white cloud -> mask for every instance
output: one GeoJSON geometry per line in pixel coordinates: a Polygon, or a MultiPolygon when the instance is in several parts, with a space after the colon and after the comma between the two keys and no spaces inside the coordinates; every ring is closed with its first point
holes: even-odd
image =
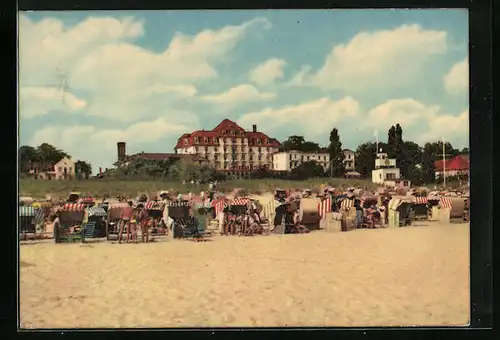
{"type": "Polygon", "coordinates": [[[227,26],[217,30],[205,30],[193,36],[176,33],[166,49],[158,53],[134,45],[129,41],[142,35],[144,31],[142,23],[131,18],[120,20],[112,18],[88,18],[72,28],[66,30],[61,21],[54,19],[47,19],[37,22],[33,22],[21,15],[20,24],[20,86],[54,86],[58,73],[64,74],[71,89],[84,93],[88,103],[87,114],[97,116],[102,116],[123,121],[133,121],[139,116],[154,118],[172,104],[176,97],[196,94],[195,85],[217,77],[216,64],[222,62],[229,52],[244,38],[247,33],[260,27],[266,29],[270,27],[270,22],[264,18],[257,18],[236,26],[227,26]],[[154,95],[165,92],[175,97],[154,95]]]}
{"type": "Polygon", "coordinates": [[[328,98],[322,98],[306,102],[296,105],[292,105],[279,108],[268,108],[259,112],[253,112],[245,114],[238,122],[242,126],[250,126],[254,124],[265,126],[266,131],[277,133],[285,126],[289,129],[303,133],[306,138],[316,139],[317,135],[331,130],[334,125],[340,122],[357,117],[359,113],[359,105],[357,101],[349,97],[337,101],[333,101],[328,98]]]}
{"type": "Polygon", "coordinates": [[[255,101],[265,100],[270,99],[275,97],[274,93],[263,92],[259,92],[254,86],[246,84],[242,84],[232,88],[225,92],[217,94],[203,96],[202,99],[213,103],[227,105],[234,105],[246,102],[255,101]]]}
{"type": "Polygon", "coordinates": [[[60,89],[52,87],[23,87],[19,89],[19,111],[22,118],[30,118],[43,115],[56,110],[70,112],[81,110],[87,106],[87,103],[83,100],[70,93],[60,89]]]}
{"type": "MultiPolygon", "coordinates": [[[[56,146],[62,148],[72,156],[74,160],[78,159],[88,161],[95,167],[104,166],[109,168],[116,159],[116,143],[120,141],[129,142],[133,142],[133,147],[137,149],[141,144],[154,142],[169,134],[177,136],[186,131],[188,131],[193,127],[188,127],[181,125],[171,124],[167,120],[159,118],[153,121],[137,123],[130,126],[126,130],[112,129],[99,129],[94,126],[73,126],[69,127],[55,126],[46,127],[37,131],[28,145],[38,145],[42,143],[48,143],[56,146]],[[81,143],[84,139],[85,143],[81,143]]],[[[164,152],[172,152],[173,145],[164,152]]]]}
{"type": "Polygon", "coordinates": [[[249,80],[254,83],[261,86],[266,86],[273,85],[276,80],[284,77],[283,69],[287,64],[285,60],[276,58],[272,58],[259,65],[253,69],[249,73],[249,80]]]}
{"type": "Polygon", "coordinates": [[[446,114],[433,117],[433,118],[428,121],[429,130],[423,134],[423,139],[429,141],[439,140],[444,137],[450,140],[457,140],[464,141],[468,146],[469,128],[469,111],[465,110],[460,115],[456,116],[446,114]]]}
{"type": "Polygon", "coordinates": [[[411,140],[419,143],[423,143],[442,139],[443,137],[449,140],[459,140],[465,143],[468,135],[469,126],[468,119],[469,119],[468,110],[457,116],[449,114],[442,113],[439,106],[427,106],[420,102],[410,98],[403,99],[391,99],[369,111],[362,127],[373,129],[377,129],[380,131],[387,131],[389,127],[398,123],[404,128],[404,139],[411,140]]]}
{"type": "Polygon", "coordinates": [[[300,70],[296,73],[294,77],[285,84],[288,86],[295,86],[306,85],[307,81],[307,77],[308,77],[311,70],[311,67],[308,65],[303,65],[300,70]]]}
{"type": "Polygon", "coordinates": [[[444,77],[444,84],[445,88],[449,93],[454,94],[459,94],[466,93],[468,89],[469,83],[469,65],[468,58],[465,58],[464,60],[455,64],[444,77]]]}
{"type": "Polygon", "coordinates": [[[417,25],[404,25],[396,29],[371,32],[363,32],[358,34],[348,43],[335,46],[327,57],[323,66],[316,74],[311,75],[308,81],[326,90],[335,89],[344,89],[354,91],[360,91],[372,87],[387,87],[410,83],[413,77],[419,73],[422,67],[432,56],[442,54],[447,51],[447,35],[446,31],[426,30],[417,25]]]}

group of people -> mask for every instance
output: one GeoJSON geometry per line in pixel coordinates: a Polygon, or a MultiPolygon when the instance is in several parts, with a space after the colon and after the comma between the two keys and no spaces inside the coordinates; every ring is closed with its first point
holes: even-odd
{"type": "Polygon", "coordinates": [[[118,236],[118,241],[120,245],[122,241],[122,235],[125,227],[126,229],[127,237],[126,242],[128,243],[131,241],[135,243],[138,243],[137,227],[140,226],[141,232],[141,241],[148,243],[149,241],[149,232],[150,220],[148,212],[144,207],[142,203],[138,204],[136,208],[134,209],[132,201],[128,201],[128,205],[121,214],[120,221],[118,236]]]}

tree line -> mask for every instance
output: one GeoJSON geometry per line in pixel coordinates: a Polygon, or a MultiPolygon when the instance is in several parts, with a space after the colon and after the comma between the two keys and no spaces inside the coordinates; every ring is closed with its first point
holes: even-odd
{"type": "MultiPolygon", "coordinates": [[[[435,179],[435,161],[442,160],[443,146],[443,141],[427,142],[423,147],[412,141],[405,141],[403,138],[403,129],[399,123],[390,127],[387,133],[387,141],[378,143],[378,151],[376,142],[366,142],[359,145],[355,151],[355,170],[365,177],[370,177],[371,173],[375,166],[374,161],[376,155],[380,149],[390,157],[396,159],[397,165],[400,169],[401,175],[406,179],[417,185],[427,183],[427,184],[439,182],[443,179],[435,179]]],[[[318,143],[307,141],[301,136],[291,136],[283,143],[280,151],[286,151],[295,150],[305,152],[313,152],[328,151],[330,158],[330,168],[325,172],[324,176],[332,175],[335,177],[341,177],[345,173],[344,164],[344,155],[341,140],[337,129],[333,128],[330,134],[329,145],[325,147],[321,147],[318,143]]],[[[462,154],[468,154],[470,149],[466,148],[459,150],[454,148],[451,143],[445,142],[444,148],[447,159],[462,154]]],[[[303,163],[304,167],[312,168],[311,166],[303,163]]],[[[467,180],[467,178],[458,178],[458,180],[467,180]]]]}
{"type": "MultiPolygon", "coordinates": [[[[32,176],[36,177],[36,174],[30,174],[30,171],[37,167],[40,171],[44,167],[52,166],[65,157],[72,158],[69,154],[48,143],[43,143],[36,147],[25,145],[21,146],[19,150],[19,162],[21,174],[25,176],[32,176]]],[[[91,164],[85,161],[77,160],[75,163],[75,171],[77,179],[88,178],[92,172],[91,164]]]]}

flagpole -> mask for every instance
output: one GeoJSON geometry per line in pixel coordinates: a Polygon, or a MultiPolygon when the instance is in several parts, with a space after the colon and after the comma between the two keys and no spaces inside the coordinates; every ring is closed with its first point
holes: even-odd
{"type": "Polygon", "coordinates": [[[443,154],[443,183],[445,189],[446,187],[446,174],[445,151],[445,141],[443,136],[442,156],[443,154]]]}
{"type": "Polygon", "coordinates": [[[378,154],[379,150],[379,143],[378,132],[376,129],[375,133],[376,141],[376,154],[378,154]]]}

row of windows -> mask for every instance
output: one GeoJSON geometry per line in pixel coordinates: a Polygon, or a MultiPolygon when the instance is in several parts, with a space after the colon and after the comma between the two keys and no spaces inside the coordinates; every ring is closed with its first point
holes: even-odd
{"type": "MultiPolygon", "coordinates": [[[[251,154],[248,158],[248,160],[252,162],[252,161],[257,160],[261,161],[262,160],[266,160],[270,162],[272,161],[272,159],[271,157],[267,157],[267,158],[260,155],[254,158],[251,154]]],[[[225,162],[229,161],[229,158],[219,158],[216,154],[214,157],[214,161],[218,161],[224,159],[225,162]]],[[[244,160],[244,158],[242,157],[232,157],[231,160],[244,160]]],[[[205,158],[208,159],[208,157],[205,158]]]]}
{"type": "Polygon", "coordinates": [[[296,154],[292,155],[291,153],[289,156],[289,160],[294,160],[299,159],[303,161],[305,156],[307,161],[311,160],[311,158],[314,160],[321,160],[322,157],[325,162],[327,160],[327,156],[307,156],[300,155],[300,157],[296,154]]]}
{"type": "MultiPolygon", "coordinates": [[[[205,144],[212,143],[210,142],[219,143],[224,139],[217,137],[194,137],[194,143],[198,144],[203,142],[205,144]]],[[[269,140],[267,139],[256,138],[252,139],[244,139],[243,142],[244,143],[248,142],[249,145],[255,145],[268,144],[269,140]]],[[[231,143],[235,144],[239,141],[241,141],[241,139],[233,138],[226,138],[225,141],[227,143],[231,143]]],[[[189,142],[188,138],[184,138],[184,144],[188,146],[189,142]]]]}
{"type": "MultiPolygon", "coordinates": [[[[58,167],[57,169],[59,173],[65,173],[65,174],[73,172],[72,171],[72,167],[58,167]]],[[[48,168],[44,169],[35,168],[29,170],[35,173],[41,172],[52,171],[52,169],[48,168]]],[[[54,168],[53,170],[55,170],[54,168]]]]}
{"type": "MultiPolygon", "coordinates": [[[[243,150],[240,148],[236,148],[234,147],[230,149],[234,153],[243,153],[252,151],[261,153],[262,152],[272,152],[273,147],[255,147],[243,150]]],[[[222,152],[226,153],[230,150],[228,147],[225,147],[221,148],[216,148],[210,151],[217,152],[222,152]]],[[[208,147],[203,148],[197,147],[195,147],[195,152],[198,153],[201,151],[209,152],[209,151],[208,147]]]]}

